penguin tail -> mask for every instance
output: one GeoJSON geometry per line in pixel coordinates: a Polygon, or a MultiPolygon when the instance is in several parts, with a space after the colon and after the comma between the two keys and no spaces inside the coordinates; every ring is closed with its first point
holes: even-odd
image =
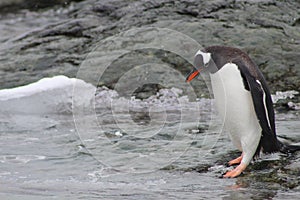
{"type": "Polygon", "coordinates": [[[300,151],[300,146],[298,145],[291,145],[285,144],[281,142],[278,140],[277,139],[279,150],[282,153],[288,154],[293,153],[297,151],[300,151]]]}

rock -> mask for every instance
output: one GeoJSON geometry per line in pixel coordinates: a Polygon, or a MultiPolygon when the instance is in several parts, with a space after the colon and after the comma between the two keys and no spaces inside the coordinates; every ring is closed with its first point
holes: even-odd
{"type": "MultiPolygon", "coordinates": [[[[219,44],[238,47],[248,52],[262,70],[273,93],[276,91],[299,90],[300,86],[300,52],[300,30],[298,14],[300,6],[297,2],[290,0],[284,2],[268,0],[252,1],[238,1],[232,0],[226,1],[216,0],[199,2],[195,0],[188,1],[152,0],[145,1],[105,0],[100,1],[92,0],[85,0],[61,6],[49,7],[47,1],[38,1],[42,7],[48,7],[47,9],[33,11],[21,10],[17,13],[8,11],[1,15],[0,36],[0,88],[9,88],[27,84],[45,77],[61,74],[71,77],[76,77],[83,61],[97,48],[96,63],[100,56],[109,57],[106,53],[110,51],[111,45],[101,46],[102,42],[108,39],[112,41],[115,36],[124,31],[137,28],[157,27],[172,29],[192,38],[202,46],[206,46],[219,44]]],[[[139,51],[129,51],[112,64],[116,67],[109,67],[104,78],[91,81],[98,85],[104,85],[113,88],[121,77],[129,70],[136,66],[154,62],[167,65],[184,76],[190,71],[192,67],[188,60],[177,54],[159,49],[143,49],[139,51]]],[[[114,44],[114,50],[122,52],[124,48],[129,45],[141,47],[149,42],[149,38],[156,42],[154,32],[144,32],[145,36],[131,37],[139,40],[131,41],[127,38],[114,44]]],[[[198,95],[209,95],[205,81],[199,81],[191,84],[198,95]]],[[[22,0],[11,1],[10,5],[17,4],[22,6],[22,0]]],[[[185,85],[177,80],[178,88],[185,90],[185,85]]],[[[53,4],[60,5],[67,1],[55,0],[53,4]]],[[[8,6],[7,1],[2,1],[0,7],[8,6]]],[[[178,42],[178,38],[170,38],[170,41],[178,42]]],[[[32,7],[36,1],[32,1],[27,5],[32,7]]],[[[174,50],[183,48],[177,45],[174,50]]],[[[163,47],[166,39],[160,43],[163,47]]],[[[122,82],[129,86],[130,82],[122,82]]],[[[188,53],[193,56],[192,50],[188,53]]],[[[147,93],[141,96],[147,97],[147,93]]]]}
{"type": "Polygon", "coordinates": [[[82,1],[80,0],[50,0],[52,1],[44,0],[33,0],[29,1],[23,0],[1,0],[0,3],[0,10],[3,12],[9,12],[16,11],[16,9],[25,9],[37,10],[39,9],[51,7],[56,5],[60,5],[64,6],[69,4],[70,2],[75,1],[82,1]]]}

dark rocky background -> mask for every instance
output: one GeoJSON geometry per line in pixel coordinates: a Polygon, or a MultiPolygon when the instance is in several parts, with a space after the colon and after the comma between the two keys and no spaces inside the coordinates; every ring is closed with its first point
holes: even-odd
{"type": "MultiPolygon", "coordinates": [[[[0,6],[0,88],[9,88],[30,83],[41,78],[61,74],[74,78],[81,63],[96,43],[110,36],[135,27],[145,27],[149,26],[164,27],[176,30],[188,35],[204,46],[215,45],[226,45],[238,47],[248,52],[258,65],[265,75],[273,94],[277,90],[294,90],[299,91],[300,83],[300,1],[288,0],[275,1],[269,0],[246,1],[242,0],[213,0],[209,1],[185,0],[100,0],[86,0],[82,1],[60,0],[51,1],[39,0],[26,1],[22,0],[1,0],[0,6]]],[[[162,54],[158,52],[143,52],[142,55],[151,55],[169,64],[184,74],[188,73],[191,68],[187,62],[181,58],[170,53],[162,54]]],[[[118,77],[118,73],[114,72],[102,83],[112,88],[118,77]]],[[[133,60],[141,56],[141,52],[131,56],[133,60]]],[[[133,61],[129,59],[123,61],[122,65],[133,61]]]]}

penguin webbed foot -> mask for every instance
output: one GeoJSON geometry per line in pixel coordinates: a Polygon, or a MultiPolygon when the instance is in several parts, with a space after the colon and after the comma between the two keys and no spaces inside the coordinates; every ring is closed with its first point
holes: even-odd
{"type": "Polygon", "coordinates": [[[240,164],[243,157],[243,152],[242,155],[237,158],[234,159],[228,162],[226,165],[229,166],[240,164]]]}
{"type": "Polygon", "coordinates": [[[225,173],[226,174],[222,176],[225,178],[234,178],[238,176],[246,169],[247,165],[246,165],[242,163],[240,163],[236,168],[225,173]]]}

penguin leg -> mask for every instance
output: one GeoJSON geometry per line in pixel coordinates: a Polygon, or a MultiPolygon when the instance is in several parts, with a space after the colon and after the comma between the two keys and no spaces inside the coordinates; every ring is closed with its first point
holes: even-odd
{"type": "Polygon", "coordinates": [[[229,166],[235,165],[236,164],[240,164],[243,157],[243,152],[240,157],[239,155],[239,157],[232,160],[228,162],[229,166]]]}
{"type": "Polygon", "coordinates": [[[227,172],[223,177],[226,178],[233,178],[238,176],[246,169],[247,165],[243,163],[240,163],[236,168],[232,170],[227,172]]]}
{"type": "MultiPolygon", "coordinates": [[[[253,157],[256,151],[256,149],[259,143],[260,138],[260,134],[255,135],[253,134],[249,134],[244,138],[242,138],[241,142],[243,151],[242,156],[241,162],[240,163],[236,168],[232,170],[227,172],[223,177],[228,178],[233,178],[239,176],[246,168],[249,164],[253,157]]],[[[256,132],[253,133],[257,133],[257,130],[256,132]]]]}

